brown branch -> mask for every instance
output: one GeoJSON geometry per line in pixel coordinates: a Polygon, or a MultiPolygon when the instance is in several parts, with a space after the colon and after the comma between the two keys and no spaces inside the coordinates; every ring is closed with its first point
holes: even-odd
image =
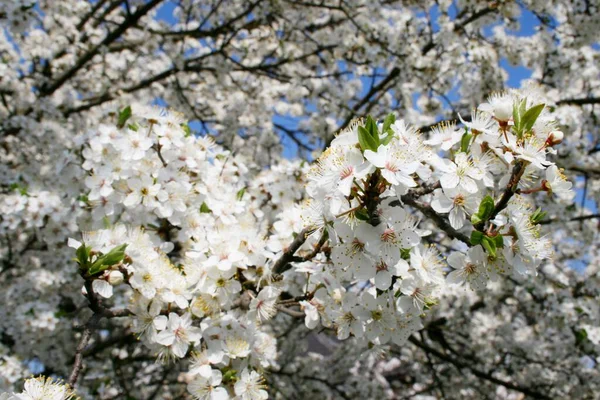
{"type": "Polygon", "coordinates": [[[505,209],[508,203],[515,193],[516,193],[518,185],[528,163],[521,161],[517,161],[513,168],[511,176],[502,196],[498,202],[495,206],[494,209],[488,218],[479,222],[479,223],[473,226],[477,229],[481,231],[484,227],[487,221],[493,220],[501,211],[505,209]]]}
{"type": "Polygon", "coordinates": [[[443,217],[434,211],[429,205],[421,203],[415,200],[412,196],[408,195],[404,195],[402,198],[402,202],[417,209],[418,210],[427,217],[431,219],[434,223],[450,237],[461,241],[469,245],[470,245],[470,239],[467,235],[456,230],[450,225],[446,218],[443,217]]]}
{"type": "Polygon", "coordinates": [[[83,368],[83,359],[84,351],[91,337],[92,333],[95,329],[102,318],[113,318],[131,315],[130,311],[126,309],[122,309],[112,310],[107,308],[102,305],[100,300],[96,295],[93,290],[92,280],[86,280],[85,282],[86,296],[89,302],[89,307],[94,313],[86,323],[79,343],[76,349],[74,365],[68,381],[69,386],[74,387],[83,368]]]}
{"type": "Polygon", "coordinates": [[[293,260],[295,252],[303,245],[307,238],[309,234],[315,230],[312,228],[304,228],[295,238],[291,244],[285,250],[279,259],[274,263],[272,270],[274,274],[281,274],[291,267],[289,267],[289,263],[293,260]]]}
{"type": "Polygon", "coordinates": [[[282,312],[294,318],[304,318],[305,316],[305,314],[303,312],[292,310],[288,308],[278,305],[275,306],[277,310],[282,312]]]}
{"type": "Polygon", "coordinates": [[[560,219],[556,219],[544,220],[538,223],[543,225],[547,224],[550,224],[558,222],[567,222],[580,221],[592,219],[600,219],[600,214],[593,214],[591,215],[587,215],[575,217],[566,220],[560,219]]]}
{"type": "Polygon", "coordinates": [[[85,325],[83,333],[79,343],[76,349],[74,365],[68,381],[69,387],[74,387],[83,368],[83,354],[84,350],[88,343],[91,337],[92,332],[98,324],[98,322],[104,317],[100,314],[93,314],[92,316],[85,325]]]}
{"type": "Polygon", "coordinates": [[[325,228],[318,242],[311,253],[303,257],[304,262],[305,261],[309,261],[313,259],[321,250],[324,245],[327,241],[329,237],[328,232],[325,228]]]}
{"type": "Polygon", "coordinates": [[[600,104],[600,98],[598,97],[589,97],[587,98],[578,98],[566,99],[560,100],[555,103],[558,105],[579,105],[596,104],[600,104]]]}

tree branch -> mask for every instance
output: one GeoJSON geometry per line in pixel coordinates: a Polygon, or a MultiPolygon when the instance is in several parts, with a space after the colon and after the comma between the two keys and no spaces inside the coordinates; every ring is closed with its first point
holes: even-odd
{"type": "Polygon", "coordinates": [[[113,31],[108,34],[103,41],[95,46],[78,59],[75,64],[61,75],[53,82],[48,85],[44,85],[40,89],[41,96],[47,96],[52,94],[73,76],[99,52],[102,47],[107,45],[118,39],[125,31],[135,24],[154,7],[164,0],[151,0],[151,1],[142,6],[113,31]]]}
{"type": "Polygon", "coordinates": [[[422,342],[413,336],[410,336],[409,341],[424,351],[433,355],[442,360],[454,365],[459,369],[467,369],[476,376],[492,383],[506,387],[508,389],[514,390],[536,399],[550,399],[550,397],[544,394],[537,392],[526,387],[521,386],[493,377],[491,373],[487,373],[476,368],[470,364],[449,356],[422,342]]]}
{"type": "Polygon", "coordinates": [[[284,272],[289,268],[289,264],[293,259],[295,252],[303,245],[306,240],[308,236],[315,229],[311,228],[304,228],[295,238],[291,244],[285,250],[279,259],[274,263],[272,270],[274,274],[280,274],[284,272]]]}

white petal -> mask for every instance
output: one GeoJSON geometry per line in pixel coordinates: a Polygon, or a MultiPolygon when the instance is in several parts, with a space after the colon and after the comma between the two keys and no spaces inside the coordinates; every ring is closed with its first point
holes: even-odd
{"type": "Polygon", "coordinates": [[[463,227],[465,220],[465,214],[461,207],[455,207],[450,211],[449,216],[450,225],[455,229],[459,229],[463,227]]]}
{"type": "Polygon", "coordinates": [[[94,292],[105,298],[110,298],[113,294],[113,288],[108,282],[104,280],[94,280],[92,284],[94,292]]]}
{"type": "Polygon", "coordinates": [[[68,241],[68,247],[75,248],[73,249],[78,249],[82,244],[82,243],[72,238],[69,238],[68,241]]]}
{"type": "Polygon", "coordinates": [[[386,272],[385,270],[377,272],[374,281],[376,288],[382,290],[386,290],[390,287],[391,283],[391,278],[392,278],[391,274],[387,271],[386,272]]]}
{"type": "Polygon", "coordinates": [[[441,191],[437,190],[435,191],[438,192],[434,194],[434,197],[431,202],[431,206],[436,212],[441,213],[446,213],[450,211],[453,207],[453,202],[445,195],[441,191]]]}
{"type": "Polygon", "coordinates": [[[445,174],[441,176],[440,180],[441,186],[445,189],[454,188],[459,184],[460,180],[458,176],[454,173],[450,172],[445,174]]]}

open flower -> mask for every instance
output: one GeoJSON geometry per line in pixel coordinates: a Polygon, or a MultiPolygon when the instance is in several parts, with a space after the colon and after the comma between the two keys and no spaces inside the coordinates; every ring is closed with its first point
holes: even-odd
{"type": "Polygon", "coordinates": [[[265,400],[268,398],[268,394],[265,389],[264,378],[258,373],[247,368],[244,368],[239,379],[234,386],[235,393],[239,398],[241,400],[265,400]]]}
{"type": "Polygon", "coordinates": [[[455,252],[451,253],[447,260],[449,264],[454,270],[448,274],[447,281],[452,284],[460,284],[467,282],[473,290],[481,290],[485,288],[488,282],[487,267],[487,256],[482,247],[479,245],[469,248],[466,254],[459,252],[455,252]]]}
{"type": "Polygon", "coordinates": [[[187,388],[189,393],[193,396],[194,399],[201,400],[225,400],[229,399],[229,395],[226,389],[220,385],[222,381],[222,373],[218,370],[212,370],[209,377],[205,377],[201,375],[198,376],[188,384],[187,388]]]}
{"type": "Polygon", "coordinates": [[[471,214],[477,210],[479,202],[478,196],[467,193],[459,189],[448,189],[446,190],[436,189],[431,202],[431,206],[437,213],[448,213],[450,225],[455,229],[459,229],[463,227],[467,214],[471,214]]]}
{"type": "Polygon", "coordinates": [[[172,353],[179,358],[183,358],[187,352],[190,344],[199,342],[201,338],[201,331],[199,328],[192,326],[191,314],[187,313],[180,317],[177,313],[170,313],[166,329],[157,335],[156,340],[158,343],[166,346],[170,346],[172,353]]]}
{"type": "Polygon", "coordinates": [[[454,189],[452,188],[460,187],[469,193],[476,193],[478,189],[476,181],[479,181],[484,178],[484,172],[475,166],[472,161],[466,153],[462,152],[456,155],[454,162],[447,161],[444,166],[444,170],[440,178],[440,183],[443,189],[454,189]]]}
{"type": "Polygon", "coordinates": [[[415,187],[416,183],[410,175],[416,172],[419,166],[418,162],[407,160],[401,152],[395,150],[390,146],[380,145],[376,152],[367,149],[364,154],[365,158],[376,167],[381,169],[382,176],[392,185],[403,185],[407,187],[415,187]]]}

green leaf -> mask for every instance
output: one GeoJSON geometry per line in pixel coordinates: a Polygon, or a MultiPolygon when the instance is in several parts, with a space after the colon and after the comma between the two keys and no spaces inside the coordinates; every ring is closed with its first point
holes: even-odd
{"type": "Polygon", "coordinates": [[[212,211],[205,202],[203,202],[200,208],[200,212],[203,213],[212,213],[212,211]]]}
{"type": "Polygon", "coordinates": [[[520,119],[519,104],[515,103],[513,105],[513,116],[514,128],[518,133],[520,130],[520,123],[521,125],[520,119]]]}
{"type": "Polygon", "coordinates": [[[462,137],[461,140],[461,152],[467,152],[469,147],[472,136],[472,135],[467,132],[465,132],[462,137]]]}
{"type": "Polygon", "coordinates": [[[376,152],[378,147],[378,142],[371,136],[369,132],[365,127],[359,126],[358,129],[358,137],[360,146],[363,151],[370,150],[376,152]]]}
{"type": "Polygon", "coordinates": [[[487,195],[488,196],[485,196],[480,205],[478,213],[482,219],[488,219],[491,215],[495,207],[494,200],[491,196],[487,195]]]}
{"type": "Polygon", "coordinates": [[[484,235],[482,232],[475,230],[473,230],[471,234],[471,236],[470,241],[472,245],[476,245],[481,244],[484,235]]]}
{"type": "Polygon", "coordinates": [[[119,111],[117,127],[119,128],[123,128],[124,127],[127,120],[131,117],[132,113],[131,107],[127,105],[127,107],[120,111],[119,111]]]}
{"type": "Polygon", "coordinates": [[[576,344],[580,344],[588,338],[588,335],[586,330],[582,328],[582,329],[575,331],[576,344]]]}
{"type": "Polygon", "coordinates": [[[17,190],[23,196],[27,196],[27,187],[25,186],[23,186],[18,183],[12,183],[11,185],[10,183],[9,189],[12,191],[17,190]]]}
{"type": "Polygon", "coordinates": [[[236,379],[237,370],[231,369],[229,370],[223,374],[222,382],[224,383],[228,383],[228,382],[236,379]]]}
{"type": "Polygon", "coordinates": [[[386,116],[386,117],[384,121],[382,129],[382,133],[389,133],[388,137],[389,136],[393,135],[393,130],[391,129],[391,125],[395,123],[396,119],[395,114],[391,113],[386,116]]]}
{"type": "Polygon", "coordinates": [[[123,245],[116,246],[105,255],[104,256],[104,263],[111,266],[119,263],[124,259],[125,253],[125,249],[127,248],[128,244],[121,244],[123,245]]]}
{"type": "Polygon", "coordinates": [[[138,125],[134,123],[135,124],[128,124],[127,127],[131,130],[132,130],[136,132],[138,131],[139,127],[138,125]]]}
{"type": "Polygon", "coordinates": [[[476,213],[472,215],[470,219],[472,224],[475,225],[476,225],[482,222],[482,220],[478,215],[477,213],[476,213]]]}
{"type": "Polygon", "coordinates": [[[539,207],[530,217],[530,222],[533,224],[538,224],[547,216],[547,212],[542,211],[541,207],[540,209],[539,207]]]}
{"type": "Polygon", "coordinates": [[[364,221],[368,221],[369,220],[369,216],[366,210],[358,210],[354,212],[355,217],[360,220],[364,221]]]}
{"type": "Polygon", "coordinates": [[[406,249],[402,248],[400,250],[401,258],[405,260],[409,260],[410,258],[410,249],[406,249]]]}
{"type": "Polygon", "coordinates": [[[367,118],[365,126],[366,129],[369,133],[374,139],[377,143],[378,146],[379,144],[379,132],[375,120],[369,115],[367,118]]]}
{"type": "Polygon", "coordinates": [[[88,270],[88,274],[91,275],[95,275],[107,269],[109,266],[104,263],[104,256],[100,256],[91,266],[88,270]]]}
{"type": "Polygon", "coordinates": [[[242,200],[246,191],[246,188],[244,187],[237,192],[236,197],[237,200],[240,201],[242,200]]]}
{"type": "Polygon", "coordinates": [[[386,136],[385,136],[381,142],[381,144],[385,145],[389,144],[392,139],[393,139],[394,135],[390,133],[386,136]]]}
{"type": "Polygon", "coordinates": [[[481,244],[490,256],[494,258],[496,257],[496,250],[497,248],[495,240],[487,236],[483,236],[481,244]]]}
{"type": "Polygon", "coordinates": [[[184,130],[185,134],[184,136],[187,137],[191,136],[192,134],[191,130],[188,124],[181,124],[182,129],[184,130]]]}
{"type": "Polygon", "coordinates": [[[521,118],[521,128],[524,133],[531,130],[537,119],[545,107],[545,104],[539,104],[534,106],[527,110],[521,118]]]}
{"type": "Polygon", "coordinates": [[[88,272],[89,275],[95,275],[107,269],[112,266],[117,264],[123,260],[125,255],[125,250],[128,244],[123,244],[118,246],[117,246],[111,250],[106,254],[99,257],[92,265],[89,269],[88,272]]]}
{"type": "Polygon", "coordinates": [[[471,216],[471,222],[475,225],[487,220],[491,215],[495,207],[493,198],[488,195],[482,200],[479,206],[478,212],[471,216]]]}
{"type": "Polygon", "coordinates": [[[83,243],[76,251],[76,255],[77,261],[81,267],[86,267],[88,263],[89,257],[91,250],[91,246],[87,246],[83,243]]]}
{"type": "Polygon", "coordinates": [[[526,98],[517,103],[514,103],[513,108],[513,116],[514,128],[516,132],[518,137],[520,137],[523,131],[522,126],[522,118],[526,111],[526,106],[527,100],[526,98]]]}
{"type": "Polygon", "coordinates": [[[496,236],[492,237],[495,242],[497,248],[504,248],[504,245],[503,236],[499,234],[496,236]]]}

